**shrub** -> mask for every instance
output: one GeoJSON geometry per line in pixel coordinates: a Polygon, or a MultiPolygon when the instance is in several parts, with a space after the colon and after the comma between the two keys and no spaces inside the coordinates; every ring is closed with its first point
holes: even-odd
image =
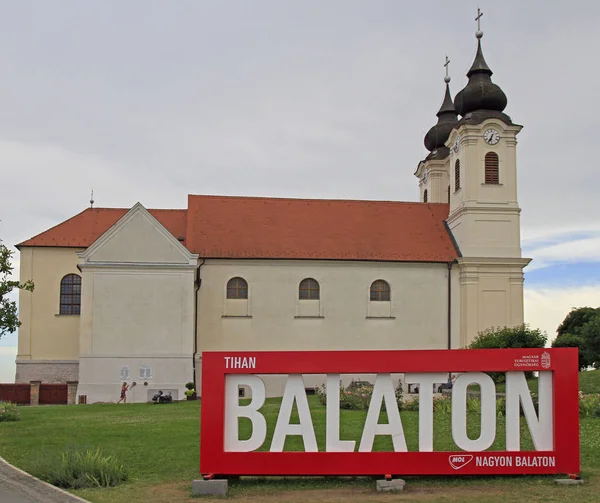
{"type": "Polygon", "coordinates": [[[11,421],[16,421],[20,420],[20,413],[18,409],[16,404],[9,402],[0,401],[0,422],[11,421]]]}
{"type": "Polygon", "coordinates": [[[395,395],[398,408],[399,411],[403,410],[404,408],[403,387],[400,379],[397,386],[395,389],[395,395]]]}
{"type": "Polygon", "coordinates": [[[584,395],[580,390],[579,395],[579,412],[582,417],[600,417],[600,394],[592,394],[584,395]]]}
{"type": "MultiPolygon", "coordinates": [[[[478,335],[468,347],[470,349],[514,348],[544,348],[547,341],[547,335],[538,329],[531,329],[526,323],[515,327],[499,327],[481,332],[478,335]]],[[[502,382],[505,377],[505,372],[489,372],[489,374],[495,382],[502,382]]],[[[529,378],[533,376],[533,372],[525,372],[526,377],[529,378]]]]}
{"type": "Polygon", "coordinates": [[[450,397],[446,396],[438,396],[433,398],[433,406],[434,412],[445,414],[450,414],[452,409],[452,401],[450,397]]]}
{"type": "MultiPolygon", "coordinates": [[[[340,409],[353,410],[364,410],[368,409],[372,395],[373,389],[373,385],[365,381],[352,381],[345,389],[341,383],[340,385],[340,409]]],[[[319,400],[322,405],[326,405],[327,401],[326,391],[326,387],[323,383],[321,386],[315,386],[315,393],[319,396],[319,400]]]]}
{"type": "Polygon", "coordinates": [[[412,400],[407,400],[404,404],[404,410],[409,411],[419,411],[419,397],[418,395],[411,399],[412,400]]]}
{"type": "Polygon", "coordinates": [[[368,409],[371,399],[373,391],[373,385],[364,381],[355,381],[353,380],[345,390],[341,386],[340,393],[340,409],[355,410],[364,410],[368,409]]]}
{"type": "Polygon", "coordinates": [[[194,390],[195,388],[195,383],[190,381],[185,384],[186,389],[189,390],[194,390]]]}
{"type": "Polygon", "coordinates": [[[75,489],[99,487],[112,487],[128,480],[128,474],[126,468],[113,455],[103,455],[99,449],[88,449],[84,450],[70,449],[61,454],[59,460],[55,456],[49,456],[42,460],[36,474],[39,478],[58,487],[70,489],[75,489]]]}

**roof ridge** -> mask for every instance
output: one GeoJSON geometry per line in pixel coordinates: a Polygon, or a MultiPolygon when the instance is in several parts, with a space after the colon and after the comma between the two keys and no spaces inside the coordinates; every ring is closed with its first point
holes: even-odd
{"type": "Polygon", "coordinates": [[[418,201],[406,201],[384,200],[358,199],[346,199],[324,198],[277,197],[267,196],[239,196],[221,195],[199,194],[188,194],[188,198],[201,198],[224,199],[238,199],[261,200],[286,201],[309,202],[314,202],[359,203],[395,204],[418,205],[447,205],[450,203],[425,203],[418,201]]]}

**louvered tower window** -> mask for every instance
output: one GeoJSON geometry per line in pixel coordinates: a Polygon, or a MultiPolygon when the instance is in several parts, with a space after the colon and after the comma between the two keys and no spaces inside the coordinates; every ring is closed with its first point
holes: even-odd
{"type": "Polygon", "coordinates": [[[426,204],[428,201],[428,190],[426,189],[424,191],[423,200],[426,204]]]}
{"type": "Polygon", "coordinates": [[[498,155],[494,152],[488,152],[485,156],[485,184],[499,184],[499,159],[498,155]]]}
{"type": "Polygon", "coordinates": [[[459,190],[460,188],[460,161],[456,159],[455,166],[455,192],[459,190]]]}

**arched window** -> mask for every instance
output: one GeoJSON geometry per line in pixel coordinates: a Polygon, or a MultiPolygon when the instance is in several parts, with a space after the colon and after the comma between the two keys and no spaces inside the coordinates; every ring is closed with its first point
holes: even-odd
{"type": "Polygon", "coordinates": [[[390,286],[386,281],[382,280],[377,280],[372,283],[370,290],[370,301],[390,301],[390,286]]]}
{"type": "Polygon", "coordinates": [[[81,310],[81,277],[75,274],[68,274],[62,278],[60,285],[60,308],[59,313],[62,315],[79,315],[81,310]]]}
{"type": "Polygon", "coordinates": [[[423,199],[426,204],[428,201],[428,191],[426,188],[424,191],[423,199]]]}
{"type": "Polygon", "coordinates": [[[460,188],[460,161],[457,159],[455,163],[455,192],[459,190],[460,188]]]}
{"type": "Polygon", "coordinates": [[[450,184],[447,189],[447,193],[448,203],[450,203],[450,184]]]}
{"type": "Polygon", "coordinates": [[[318,300],[320,297],[320,288],[319,283],[315,280],[311,278],[307,278],[302,280],[299,286],[299,300],[318,300]]]}
{"type": "Polygon", "coordinates": [[[485,156],[485,184],[499,184],[499,159],[498,155],[494,152],[488,152],[485,156]]]}
{"type": "Polygon", "coordinates": [[[234,277],[228,281],[227,286],[227,299],[248,299],[248,284],[243,278],[239,277],[234,277]]]}

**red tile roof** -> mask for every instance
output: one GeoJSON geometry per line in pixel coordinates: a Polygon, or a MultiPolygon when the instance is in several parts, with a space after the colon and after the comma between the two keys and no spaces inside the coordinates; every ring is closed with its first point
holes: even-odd
{"type": "Polygon", "coordinates": [[[449,262],[459,256],[444,223],[449,211],[449,204],[434,204],[376,201],[295,199],[188,195],[187,248],[201,257],[212,258],[318,259],[449,262]]]}
{"type": "MultiPolygon", "coordinates": [[[[55,247],[77,247],[86,248],[94,242],[122,217],[127,213],[130,209],[118,208],[88,208],[75,216],[17,245],[17,247],[26,246],[55,247]]],[[[186,210],[150,209],[149,212],[168,230],[177,238],[186,236],[186,210]]]]}
{"type": "MultiPolygon", "coordinates": [[[[188,210],[149,209],[148,211],[177,238],[185,237],[184,245],[192,252],[204,258],[322,259],[392,261],[447,262],[459,256],[444,222],[448,215],[449,204],[370,201],[299,199],[188,195],[188,210]]],[[[60,224],[18,245],[25,246],[88,247],[124,215],[129,210],[113,208],[90,208],[60,224]]]]}

